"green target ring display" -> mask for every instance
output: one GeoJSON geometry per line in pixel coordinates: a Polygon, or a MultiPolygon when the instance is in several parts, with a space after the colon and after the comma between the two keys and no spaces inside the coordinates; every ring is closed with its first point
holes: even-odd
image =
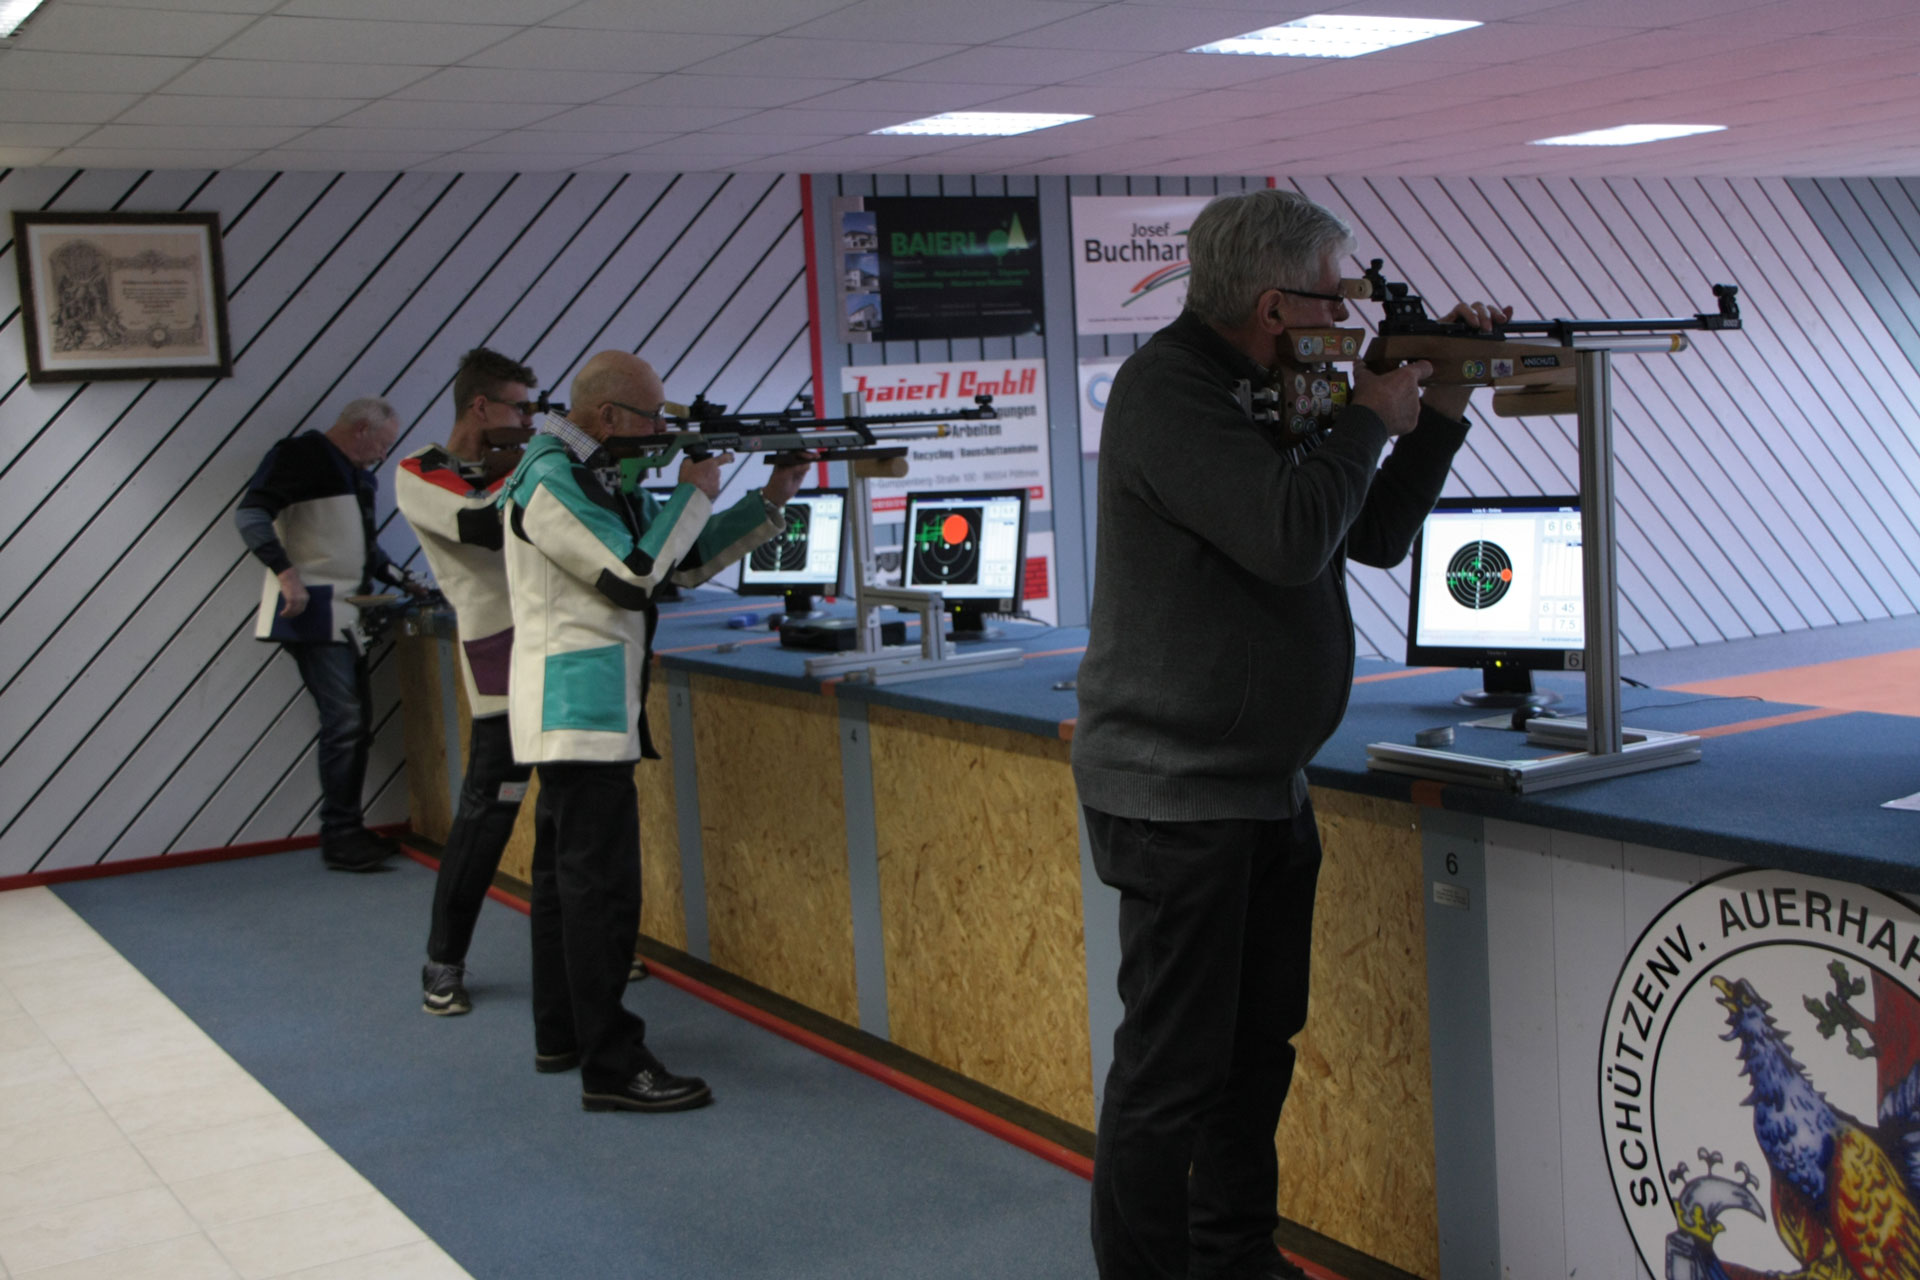
{"type": "Polygon", "coordinates": [[[1445,578],[1447,589],[1454,600],[1464,607],[1477,610],[1493,607],[1506,595],[1513,581],[1513,563],[1507,551],[1496,543],[1481,539],[1463,544],[1449,560],[1445,578]]]}

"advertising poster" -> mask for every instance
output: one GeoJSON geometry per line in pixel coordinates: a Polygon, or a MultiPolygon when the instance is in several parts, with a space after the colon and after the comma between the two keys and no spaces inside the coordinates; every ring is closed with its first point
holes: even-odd
{"type": "MultiPolygon", "coordinates": [[[[974,407],[976,394],[991,394],[998,419],[953,422],[949,436],[899,441],[909,448],[907,476],[869,480],[868,487],[875,526],[898,525],[904,513],[906,494],[913,491],[1027,488],[1029,515],[1052,508],[1045,370],[1041,359],[850,366],[841,371],[842,393],[860,393],[867,414],[917,413],[974,407]]],[[[1028,528],[1026,609],[1036,617],[1052,620],[1056,615],[1051,535],[1028,528]]],[[[898,547],[878,548],[883,580],[899,583],[898,547]]]]}
{"type": "Polygon", "coordinates": [[[1125,356],[1109,356],[1079,360],[1078,369],[1080,394],[1079,399],[1079,419],[1082,456],[1098,456],[1105,408],[1114,377],[1125,360],[1125,356]]]}
{"type": "Polygon", "coordinates": [[[846,342],[979,338],[1041,333],[1044,306],[1037,198],[1029,197],[842,197],[833,206],[837,238],[833,268],[839,281],[838,334],[846,342]]]}
{"type": "Polygon", "coordinates": [[[1184,305],[1188,272],[1186,235],[1194,217],[1210,197],[1142,197],[1076,196],[1071,199],[1076,321],[1076,331],[1083,335],[1154,332],[1176,318],[1184,305]]]}

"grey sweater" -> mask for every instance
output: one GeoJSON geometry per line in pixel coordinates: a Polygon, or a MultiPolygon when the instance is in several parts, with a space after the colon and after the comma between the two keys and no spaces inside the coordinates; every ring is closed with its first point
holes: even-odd
{"type": "Polygon", "coordinates": [[[1337,726],[1345,710],[1353,675],[1354,643],[1345,582],[1345,559],[1387,568],[1403,560],[1442,487],[1468,424],[1423,408],[1418,425],[1376,466],[1388,436],[1380,417],[1357,405],[1344,411],[1315,446],[1286,448],[1276,427],[1252,422],[1233,394],[1239,378],[1263,385],[1267,374],[1191,313],[1184,313],[1128,359],[1115,378],[1105,414],[1099,466],[1096,573],[1089,646],[1078,676],[1079,715],[1071,754],[1081,803],[1116,816],[1168,821],[1282,817],[1297,813],[1307,791],[1302,769],[1337,726]]]}

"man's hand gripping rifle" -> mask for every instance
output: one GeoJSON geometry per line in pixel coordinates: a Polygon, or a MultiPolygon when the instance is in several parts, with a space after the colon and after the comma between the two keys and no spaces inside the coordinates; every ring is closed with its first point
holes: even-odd
{"type": "MultiPolygon", "coordinates": [[[[1365,299],[1383,304],[1384,315],[1363,359],[1369,368],[1383,373],[1410,361],[1425,360],[1435,369],[1427,384],[1495,387],[1492,408],[1497,415],[1511,417],[1575,412],[1577,365],[1573,350],[1588,346],[1667,353],[1687,350],[1686,330],[1740,330],[1737,285],[1712,285],[1719,311],[1686,317],[1610,319],[1516,320],[1496,323],[1488,333],[1462,323],[1428,318],[1422,300],[1403,283],[1387,281],[1382,274],[1382,260],[1375,258],[1363,278],[1371,288],[1365,299]],[[1519,341],[1515,338],[1540,338],[1546,341],[1519,341]]],[[[1357,336],[1356,331],[1330,330],[1313,332],[1357,336]]]]}
{"type": "Polygon", "coordinates": [[[894,440],[946,437],[954,421],[996,419],[991,395],[977,395],[974,408],[940,412],[813,418],[810,397],[800,397],[796,406],[776,412],[727,414],[724,406],[712,404],[699,395],[691,406],[665,405],[662,422],[668,429],[650,435],[610,437],[604,444],[614,457],[638,459],[643,469],[662,470],[682,454],[697,459],[721,452],[766,454],[769,465],[780,466],[806,461],[881,461],[904,458],[908,449],[894,440]]]}

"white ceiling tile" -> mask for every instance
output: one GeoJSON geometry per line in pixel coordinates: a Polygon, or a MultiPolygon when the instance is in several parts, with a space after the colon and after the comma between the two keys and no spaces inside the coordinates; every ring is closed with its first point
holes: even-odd
{"type": "Polygon", "coordinates": [[[8,89],[0,91],[0,121],[106,123],[142,99],[136,94],[66,92],[31,92],[8,89]]]}
{"type": "Polygon", "coordinates": [[[929,41],[975,44],[1001,39],[1089,11],[1096,6],[1076,0],[967,0],[963,5],[944,0],[859,0],[855,3],[792,30],[793,35],[854,41],[875,40],[929,41]]]}
{"type": "Polygon", "coordinates": [[[859,83],[851,80],[804,77],[751,77],[672,74],[655,77],[638,87],[598,98],[601,105],[726,106],[769,108],[815,98],[859,83]]]}
{"type": "Polygon", "coordinates": [[[572,132],[607,132],[618,131],[675,134],[698,130],[755,114],[751,109],[715,106],[619,106],[595,104],[572,108],[546,118],[538,125],[539,129],[572,132]]]}
{"type": "Polygon", "coordinates": [[[114,119],[117,124],[195,126],[237,124],[294,126],[310,127],[327,123],[363,105],[363,100],[285,97],[259,98],[157,94],[144,98],[114,119]]]}
{"type": "Polygon", "coordinates": [[[698,65],[701,75],[784,76],[800,71],[816,76],[861,79],[878,77],[958,52],[961,46],[947,44],[864,41],[857,42],[771,37],[758,40],[698,65]]]}
{"type": "Polygon", "coordinates": [[[290,148],[279,148],[259,153],[244,164],[233,166],[256,170],[331,171],[392,173],[403,172],[429,162],[442,153],[438,151],[421,151],[417,152],[374,150],[359,152],[339,150],[306,150],[290,148]]]}
{"type": "Polygon", "coordinates": [[[1068,83],[1098,85],[1138,85],[1202,90],[1227,87],[1270,78],[1276,73],[1275,63],[1289,60],[1252,56],[1208,55],[1176,53],[1158,55],[1111,70],[1075,77],[1068,83]]]}
{"type": "Polygon", "coordinates": [[[1003,43],[1031,47],[1159,53],[1182,52],[1202,44],[1246,33],[1249,19],[1245,12],[1198,7],[1168,8],[1120,5],[1110,5],[1005,39],[1003,43]]]}
{"type": "Polygon", "coordinates": [[[679,135],[664,132],[648,133],[635,131],[579,132],[565,134],[528,130],[520,130],[500,134],[462,149],[468,151],[494,153],[528,153],[573,152],[604,155],[628,151],[649,143],[669,140],[679,135]]]}
{"type": "MultiPolygon", "coordinates": [[[[698,135],[670,139],[636,148],[634,153],[649,155],[670,154],[707,156],[725,159],[765,156],[783,149],[787,141],[783,138],[778,146],[759,143],[754,139],[745,136],[717,137],[710,135],[698,135]]],[[[824,138],[810,140],[809,145],[829,140],[824,138]]]]}
{"type": "Polygon", "coordinates": [[[277,15],[349,19],[364,21],[403,21],[427,23],[489,23],[524,27],[568,10],[576,0],[287,0],[274,10],[277,15]]]}
{"type": "Polygon", "coordinates": [[[75,147],[58,151],[47,163],[58,166],[111,169],[116,168],[145,169],[156,168],[194,170],[239,167],[257,152],[250,150],[191,149],[155,151],[144,148],[111,148],[75,147]]]}
{"type": "Polygon", "coordinates": [[[867,111],[845,110],[814,110],[808,104],[781,109],[779,114],[794,132],[851,135],[865,135],[875,130],[906,122],[917,117],[907,112],[881,109],[867,111]]]}
{"type": "Polygon", "coordinates": [[[630,0],[585,0],[546,22],[547,26],[744,35],[772,35],[845,6],[850,0],[652,0],[641,6],[630,0]]]}
{"type": "Polygon", "coordinates": [[[77,143],[100,127],[89,123],[60,123],[9,122],[0,124],[0,146],[27,148],[63,147],[77,143]]]}
{"type": "Polygon", "coordinates": [[[270,16],[259,19],[218,51],[223,57],[292,62],[350,62],[376,58],[380,63],[440,66],[459,61],[516,34],[516,27],[449,23],[382,22],[375,24],[350,20],[270,16]]]}
{"type": "Polygon", "coordinates": [[[528,75],[557,71],[568,72],[656,73],[678,70],[704,61],[747,42],[748,37],[736,36],[538,28],[521,32],[488,48],[484,53],[463,59],[467,65],[516,69],[528,75]]]}
{"type": "Polygon", "coordinates": [[[1100,115],[1166,104],[1164,109],[1173,110],[1171,103],[1184,101],[1192,96],[1191,91],[1157,86],[1108,85],[1104,86],[1051,86],[1018,91],[983,104],[989,109],[1000,111],[1024,111],[1100,115]]]}
{"type": "Polygon", "coordinates": [[[234,124],[218,125],[144,125],[115,123],[99,127],[83,140],[90,147],[117,148],[147,147],[158,150],[200,149],[257,150],[278,145],[306,133],[305,127],[234,124]]]}
{"type": "Polygon", "coordinates": [[[410,129],[439,128],[513,129],[523,127],[567,110],[562,104],[509,101],[497,102],[450,102],[390,98],[364,105],[331,121],[342,126],[410,129]]]}
{"type": "MultiPolygon", "coordinates": [[[[1507,15],[1515,22],[1535,21],[1574,26],[1601,26],[1630,29],[1667,27],[1683,20],[1723,20],[1741,15],[1773,0],[1686,0],[1683,5],[1671,0],[1577,0],[1550,6],[1540,6],[1537,12],[1507,15]]],[[[1460,17],[1481,17],[1479,13],[1461,12],[1460,17]]]]}
{"type": "Polygon", "coordinates": [[[1006,86],[887,80],[872,80],[853,84],[837,91],[807,99],[803,104],[807,109],[878,110],[912,113],[917,116],[967,108],[1002,97],[1008,92],[1006,86]]]}
{"type": "Polygon", "coordinates": [[[18,39],[17,49],[86,53],[197,56],[209,53],[257,19],[243,14],[169,12],[154,10],[126,11],[92,5],[56,4],[41,11],[18,39]]]}
{"type": "Polygon", "coordinates": [[[499,131],[483,129],[431,129],[351,128],[323,126],[305,132],[291,145],[305,151],[342,150],[360,152],[391,151],[418,152],[437,152],[471,146],[496,136],[499,131]]]}
{"type": "Polygon", "coordinates": [[[451,67],[432,73],[392,93],[396,99],[465,102],[514,101],[564,105],[586,103],[639,86],[652,77],[642,74],[573,71],[564,76],[537,74],[516,74],[508,67],[451,67]]]}
{"type": "Polygon", "coordinates": [[[0,86],[8,90],[71,90],[78,87],[127,93],[147,93],[165,84],[195,64],[184,58],[49,52],[14,49],[0,52],[0,86]]]}
{"type": "Polygon", "coordinates": [[[58,148],[41,148],[15,147],[0,145],[0,165],[11,167],[29,167],[51,165],[58,152],[58,148]]]}
{"type": "Polygon", "coordinates": [[[208,57],[194,64],[164,86],[163,93],[243,97],[376,98],[385,96],[424,76],[423,67],[356,63],[289,63],[208,57]]]}
{"type": "Polygon", "coordinates": [[[1125,67],[1142,59],[1138,53],[1099,50],[1073,51],[995,45],[974,47],[895,74],[895,78],[951,82],[968,81],[989,84],[1039,86],[1125,67]]]}

